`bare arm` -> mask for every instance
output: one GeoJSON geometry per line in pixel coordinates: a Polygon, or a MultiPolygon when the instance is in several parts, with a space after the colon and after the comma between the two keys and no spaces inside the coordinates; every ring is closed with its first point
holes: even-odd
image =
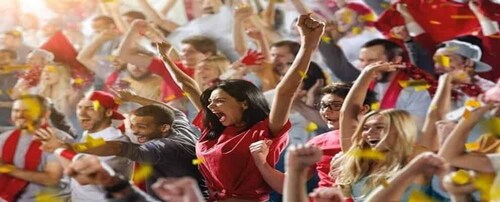
{"type": "Polygon", "coordinates": [[[308,69],[312,54],[317,47],[321,36],[323,34],[325,25],[313,19],[308,15],[300,16],[297,24],[301,33],[302,43],[299,51],[293,63],[283,78],[278,84],[276,88],[276,95],[273,101],[269,121],[269,128],[272,134],[278,134],[285,124],[288,119],[295,91],[297,90],[304,76],[308,69]]]}
{"type": "Polygon", "coordinates": [[[133,65],[141,67],[147,67],[151,63],[153,58],[149,56],[138,54],[137,50],[138,50],[136,41],[141,38],[140,31],[145,31],[147,28],[147,23],[141,20],[137,20],[132,23],[130,28],[125,35],[125,37],[121,43],[118,49],[118,57],[124,61],[133,65]]]}
{"type": "Polygon", "coordinates": [[[352,136],[353,135],[358,124],[358,116],[364,109],[363,103],[365,98],[371,82],[379,73],[383,72],[394,71],[402,65],[395,65],[387,63],[377,62],[370,65],[364,68],[359,77],[357,78],[348,94],[345,99],[340,112],[340,129],[341,137],[340,139],[342,151],[348,151],[352,144],[351,140],[352,136]]]}
{"type": "Polygon", "coordinates": [[[153,9],[151,5],[146,1],[148,0],[138,0],[139,5],[144,12],[148,17],[149,19],[162,28],[170,32],[176,29],[179,25],[169,20],[163,19],[157,11],[153,9]]]}
{"type": "Polygon", "coordinates": [[[57,161],[49,161],[45,166],[43,171],[30,171],[19,168],[15,168],[8,174],[10,175],[17,178],[28,181],[33,183],[38,184],[45,186],[54,186],[58,184],[63,172],[62,168],[57,161]]]}
{"type": "Polygon", "coordinates": [[[275,18],[276,10],[275,12],[276,6],[276,0],[269,0],[267,7],[262,11],[262,18],[265,23],[266,26],[269,27],[273,27],[275,23],[275,18]]]}
{"type": "Polygon", "coordinates": [[[85,66],[89,69],[94,72],[96,72],[96,62],[94,58],[95,55],[99,49],[105,42],[114,38],[118,36],[118,32],[117,34],[115,30],[106,30],[101,33],[96,37],[87,45],[79,52],[76,59],[85,66]]]}
{"type": "Polygon", "coordinates": [[[462,168],[474,170],[482,172],[494,172],[494,168],[490,161],[485,154],[476,152],[468,153],[465,150],[465,144],[468,136],[473,127],[477,124],[481,117],[487,112],[493,108],[493,104],[488,104],[488,105],[480,107],[471,112],[469,118],[462,118],[458,124],[451,133],[443,145],[440,151],[439,150],[439,155],[446,159],[452,166],[462,168]]]}
{"type": "Polygon", "coordinates": [[[285,161],[287,172],[285,178],[284,192],[283,197],[284,201],[291,202],[304,202],[308,201],[307,195],[306,184],[308,177],[308,171],[310,166],[314,164],[320,160],[322,155],[322,151],[318,148],[313,146],[305,145],[299,145],[297,146],[291,146],[288,150],[287,156],[285,161]]]}
{"type": "Polygon", "coordinates": [[[438,151],[439,147],[439,143],[437,133],[436,125],[435,123],[440,120],[443,120],[445,115],[449,110],[451,103],[452,80],[452,76],[448,74],[442,75],[439,81],[438,88],[434,97],[428,110],[422,131],[423,133],[421,137],[418,142],[418,144],[425,147],[430,149],[432,151],[438,151]]]}
{"type": "Polygon", "coordinates": [[[124,21],[121,15],[120,10],[120,5],[119,1],[115,1],[117,2],[102,3],[108,10],[109,14],[113,19],[116,25],[121,32],[125,32],[128,28],[127,24],[124,21]]]}
{"type": "Polygon", "coordinates": [[[170,73],[177,84],[182,90],[193,104],[198,111],[202,109],[203,107],[200,99],[202,91],[194,79],[193,79],[176,66],[167,55],[168,51],[164,43],[163,43],[158,46],[158,49],[161,55],[166,67],[170,73]]]}
{"type": "Polygon", "coordinates": [[[167,0],[166,4],[161,8],[160,12],[162,16],[166,16],[168,13],[173,7],[177,1],[178,0],[167,0]]]}
{"type": "Polygon", "coordinates": [[[249,5],[245,5],[240,7],[235,10],[233,26],[233,37],[234,47],[238,54],[243,55],[244,55],[247,48],[245,37],[245,31],[243,25],[244,21],[248,19],[252,15],[253,11],[252,7],[249,5]]]}

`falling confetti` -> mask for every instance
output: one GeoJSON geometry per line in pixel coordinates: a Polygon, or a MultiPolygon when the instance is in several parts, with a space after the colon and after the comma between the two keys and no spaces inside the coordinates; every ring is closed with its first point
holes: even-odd
{"type": "Polygon", "coordinates": [[[194,165],[198,165],[203,163],[205,161],[200,157],[196,159],[193,159],[192,161],[193,166],[194,165]]]}
{"type": "Polygon", "coordinates": [[[385,154],[379,151],[372,149],[366,149],[364,150],[356,149],[352,151],[351,150],[351,155],[355,157],[356,158],[368,159],[375,160],[385,160],[385,154]]]}
{"type": "Polygon", "coordinates": [[[480,143],[478,142],[471,142],[473,143],[469,143],[465,144],[465,146],[466,150],[470,152],[475,151],[477,151],[480,147],[480,143]]]}
{"type": "Polygon", "coordinates": [[[486,132],[490,133],[497,137],[498,138],[500,138],[500,118],[498,117],[492,117],[492,118],[484,122],[484,127],[486,130],[486,132]]]}
{"type": "Polygon", "coordinates": [[[153,169],[152,165],[148,164],[140,164],[140,165],[139,169],[136,169],[134,170],[133,179],[134,184],[139,184],[143,182],[148,179],[151,175],[153,171],[153,169]]]}
{"type": "Polygon", "coordinates": [[[12,165],[3,165],[1,166],[0,167],[0,173],[8,173],[12,171],[14,169],[12,165]]]}
{"type": "Polygon", "coordinates": [[[166,102],[168,102],[173,100],[177,97],[174,95],[170,95],[164,98],[165,103],[166,102]]]}
{"type": "Polygon", "coordinates": [[[439,55],[437,58],[436,63],[437,63],[441,65],[446,68],[449,68],[450,66],[450,58],[447,56],[443,55],[439,55]]]}
{"type": "Polygon", "coordinates": [[[360,27],[353,27],[352,29],[352,33],[355,35],[357,35],[361,34],[362,30],[360,27]]]}
{"type": "Polygon", "coordinates": [[[88,150],[88,149],[102,146],[106,144],[105,140],[102,138],[94,138],[90,135],[86,135],[85,138],[84,142],[80,143],[73,144],[73,149],[78,152],[82,152],[88,150]]]}
{"type": "Polygon", "coordinates": [[[40,104],[36,99],[32,98],[25,98],[27,99],[22,99],[23,104],[26,106],[28,106],[28,108],[26,112],[30,119],[31,120],[38,120],[42,113],[42,108],[40,104]]]}
{"type": "Polygon", "coordinates": [[[432,20],[431,19],[430,23],[436,25],[441,25],[441,22],[432,20]]]}
{"type": "Polygon", "coordinates": [[[328,36],[324,35],[321,37],[322,42],[329,44],[331,42],[332,38],[328,36]]]}
{"type": "Polygon", "coordinates": [[[371,106],[371,110],[374,111],[381,109],[380,108],[380,104],[381,106],[380,102],[374,102],[376,103],[372,103],[371,106]]]}
{"type": "Polygon", "coordinates": [[[465,109],[463,115],[461,116],[465,119],[468,119],[470,117],[471,113],[468,109],[465,109]]]}
{"type": "Polygon", "coordinates": [[[51,192],[45,191],[39,191],[35,196],[35,201],[38,202],[60,202],[64,201],[57,197],[57,193],[55,192],[49,191],[51,192]]]}
{"type": "Polygon", "coordinates": [[[48,65],[50,66],[46,66],[46,71],[52,73],[57,73],[58,71],[57,72],[57,67],[52,65],[48,65]]]}
{"type": "Polygon", "coordinates": [[[418,190],[415,190],[410,194],[408,202],[433,202],[434,200],[429,196],[423,192],[418,190]]]}
{"type": "Polygon", "coordinates": [[[490,189],[492,184],[494,180],[495,175],[494,174],[490,174],[480,173],[476,176],[476,178],[473,182],[474,187],[479,191],[481,196],[481,200],[484,201],[482,200],[488,201],[490,196],[490,189]]]}
{"type": "Polygon", "coordinates": [[[91,103],[93,103],[93,107],[94,111],[99,111],[100,107],[100,105],[99,101],[96,100],[91,103]]]}
{"type": "Polygon", "coordinates": [[[183,95],[187,97],[189,97],[190,94],[186,92],[183,92],[183,95]]]}
{"type": "Polygon", "coordinates": [[[313,132],[317,130],[318,129],[318,125],[313,122],[310,122],[306,125],[305,130],[308,132],[313,132]]]}
{"type": "Polygon", "coordinates": [[[464,105],[467,107],[474,109],[479,107],[481,106],[481,102],[478,101],[474,99],[470,99],[466,101],[464,105]]]}
{"type": "Polygon", "coordinates": [[[84,83],[84,80],[81,78],[76,78],[72,80],[72,84],[76,85],[80,85],[84,83]]]}
{"type": "Polygon", "coordinates": [[[382,2],[381,4],[380,2],[380,6],[385,9],[389,8],[390,7],[390,3],[386,2],[382,2]]]}
{"type": "Polygon", "coordinates": [[[462,169],[459,170],[453,173],[451,178],[452,178],[453,183],[457,184],[458,185],[463,185],[467,184],[471,182],[471,177],[468,172],[462,169]]]}
{"type": "Polygon", "coordinates": [[[307,74],[303,71],[299,71],[299,74],[302,80],[305,79],[307,79],[307,74]]]}

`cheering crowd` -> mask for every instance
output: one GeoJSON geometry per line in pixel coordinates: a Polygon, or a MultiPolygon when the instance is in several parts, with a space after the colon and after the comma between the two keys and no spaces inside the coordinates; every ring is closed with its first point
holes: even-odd
{"type": "Polygon", "coordinates": [[[39,0],[44,9],[43,15],[26,11],[27,0],[2,0],[0,24],[0,201],[163,201],[182,202],[215,201],[241,202],[250,201],[322,202],[341,201],[500,201],[500,59],[500,2],[496,0],[241,0],[39,0]]]}

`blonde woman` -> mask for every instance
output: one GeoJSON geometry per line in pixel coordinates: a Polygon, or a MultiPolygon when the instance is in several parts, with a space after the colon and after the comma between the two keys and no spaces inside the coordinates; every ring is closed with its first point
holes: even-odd
{"type": "Polygon", "coordinates": [[[46,65],[43,69],[40,82],[36,88],[36,93],[43,96],[51,99],[56,109],[69,116],[74,113],[77,101],[82,97],[82,94],[78,92],[72,87],[71,80],[71,75],[69,71],[69,67],[63,64],[58,63],[46,65]]]}
{"type": "Polygon", "coordinates": [[[363,116],[369,107],[362,105],[371,81],[379,76],[382,72],[395,71],[403,66],[397,64],[377,62],[366,67],[356,81],[346,98],[341,110],[340,119],[341,147],[344,155],[333,159],[332,178],[342,189],[344,194],[351,197],[356,201],[363,201],[366,196],[379,185],[383,184],[404,167],[413,157],[417,152],[414,146],[416,144],[417,132],[418,134],[416,123],[408,112],[401,110],[391,109],[380,111],[375,111],[363,116]],[[381,154],[382,158],[367,158],[354,154],[361,151],[369,151],[381,154]]]}
{"type": "Polygon", "coordinates": [[[226,72],[230,65],[229,60],[223,56],[218,55],[214,56],[211,56],[201,61],[197,66],[195,70],[194,79],[203,91],[204,90],[209,87],[213,84],[218,81],[219,77],[226,72]]]}

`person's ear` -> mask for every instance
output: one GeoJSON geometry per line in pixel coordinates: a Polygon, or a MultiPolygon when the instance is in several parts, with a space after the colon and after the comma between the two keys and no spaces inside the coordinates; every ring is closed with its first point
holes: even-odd
{"type": "Polygon", "coordinates": [[[168,124],[164,124],[160,126],[160,131],[164,133],[168,132],[170,130],[171,126],[168,124]]]}
{"type": "Polygon", "coordinates": [[[245,102],[242,102],[242,107],[244,110],[248,109],[249,106],[247,101],[243,101],[245,102]]]}
{"type": "Polygon", "coordinates": [[[403,57],[401,56],[397,56],[394,58],[394,62],[397,63],[402,63],[403,61],[403,57]]]}
{"type": "Polygon", "coordinates": [[[371,109],[371,106],[364,104],[366,105],[363,105],[361,110],[360,113],[361,114],[363,115],[368,113],[371,109]]]}
{"type": "Polygon", "coordinates": [[[107,109],[105,113],[105,116],[109,118],[113,115],[113,111],[109,109],[107,109]]]}

